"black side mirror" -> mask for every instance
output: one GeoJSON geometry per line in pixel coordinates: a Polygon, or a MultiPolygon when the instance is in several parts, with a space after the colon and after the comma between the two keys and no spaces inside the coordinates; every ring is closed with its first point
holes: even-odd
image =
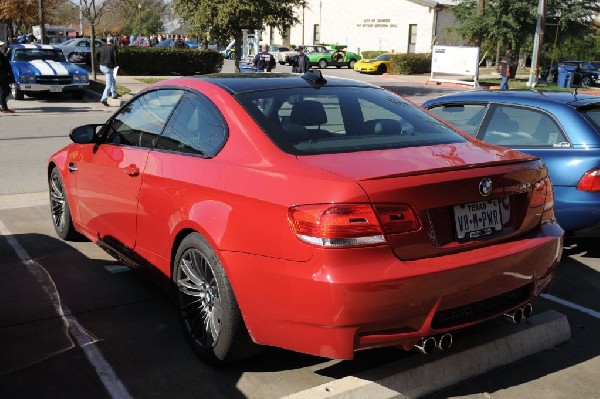
{"type": "Polygon", "coordinates": [[[103,125],[95,124],[90,124],[77,127],[72,130],[69,135],[70,139],[75,143],[80,144],[84,144],[99,143],[99,137],[97,133],[97,128],[103,125]]]}

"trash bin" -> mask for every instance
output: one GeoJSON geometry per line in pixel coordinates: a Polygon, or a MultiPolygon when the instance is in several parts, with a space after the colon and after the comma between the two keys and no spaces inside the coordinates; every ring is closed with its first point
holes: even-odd
{"type": "Polygon", "coordinates": [[[574,72],[578,67],[574,65],[558,65],[558,73],[557,86],[563,88],[570,88],[573,82],[574,72]]]}

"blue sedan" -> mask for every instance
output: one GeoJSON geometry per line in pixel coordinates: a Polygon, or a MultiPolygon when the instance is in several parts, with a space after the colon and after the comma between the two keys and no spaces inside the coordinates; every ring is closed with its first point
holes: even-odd
{"type": "Polygon", "coordinates": [[[86,70],[74,64],[68,62],[60,48],[48,45],[24,44],[7,46],[4,51],[11,65],[15,81],[11,86],[12,94],[15,100],[23,100],[25,94],[31,95],[44,92],[51,93],[71,92],[75,99],[83,99],[84,91],[89,85],[89,78],[86,70]]]}
{"type": "Polygon", "coordinates": [[[458,93],[443,96],[427,101],[423,105],[435,114],[472,136],[489,143],[519,150],[539,157],[546,163],[554,187],[556,216],[565,231],[572,236],[600,236],[600,97],[575,93],[557,92],[512,91],[477,91],[458,93]]]}

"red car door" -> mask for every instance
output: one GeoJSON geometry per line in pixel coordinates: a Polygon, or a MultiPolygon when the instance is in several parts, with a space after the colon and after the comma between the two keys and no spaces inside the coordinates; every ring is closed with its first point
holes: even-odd
{"type": "Polygon", "coordinates": [[[134,248],[136,241],[136,218],[140,188],[142,183],[144,170],[149,151],[153,147],[169,116],[183,93],[179,90],[155,90],[142,95],[122,108],[101,130],[102,142],[98,145],[86,146],[75,165],[69,165],[71,170],[75,169],[77,174],[77,190],[80,220],[83,226],[94,234],[104,239],[115,239],[129,248],[134,248]]]}

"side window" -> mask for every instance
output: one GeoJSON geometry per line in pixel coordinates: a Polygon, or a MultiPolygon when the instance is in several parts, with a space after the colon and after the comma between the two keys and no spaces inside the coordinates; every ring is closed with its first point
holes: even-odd
{"type": "Polygon", "coordinates": [[[478,129],[485,114],[487,107],[486,105],[465,104],[467,105],[449,105],[441,106],[430,109],[432,113],[450,123],[465,132],[471,136],[476,136],[478,129]]]}
{"type": "Polygon", "coordinates": [[[176,108],[156,146],[157,149],[193,154],[209,157],[215,156],[225,144],[227,137],[227,130],[225,122],[216,107],[207,99],[197,94],[187,93],[176,108]]]}
{"type": "Polygon", "coordinates": [[[169,116],[183,94],[181,90],[160,90],[160,89],[145,94],[134,100],[121,109],[117,115],[113,118],[107,127],[105,142],[114,144],[150,148],[154,146],[158,137],[162,131],[169,116]]]}
{"type": "Polygon", "coordinates": [[[551,147],[568,142],[562,133],[559,127],[549,114],[529,108],[516,107],[510,106],[498,106],[494,109],[488,124],[483,131],[483,140],[490,143],[504,146],[517,147],[551,147]]]}

